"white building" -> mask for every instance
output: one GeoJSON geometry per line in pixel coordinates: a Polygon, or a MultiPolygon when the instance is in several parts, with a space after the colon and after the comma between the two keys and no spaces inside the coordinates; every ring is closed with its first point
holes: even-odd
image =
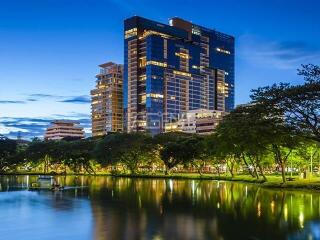
{"type": "Polygon", "coordinates": [[[200,109],[195,110],[189,110],[186,114],[182,114],[176,122],[165,123],[165,132],[171,132],[173,131],[189,133],[206,134],[211,134],[222,119],[227,113],[222,111],[212,110],[200,109]]]}

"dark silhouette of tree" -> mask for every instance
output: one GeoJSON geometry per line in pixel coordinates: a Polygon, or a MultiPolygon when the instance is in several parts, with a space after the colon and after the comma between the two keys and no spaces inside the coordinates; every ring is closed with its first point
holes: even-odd
{"type": "Polygon", "coordinates": [[[294,129],[297,135],[301,135],[307,138],[320,142],[320,71],[318,66],[312,65],[303,65],[302,68],[298,72],[299,75],[304,77],[306,83],[299,85],[281,84],[264,87],[252,91],[252,95],[253,103],[258,104],[274,115],[284,118],[287,125],[294,129]]]}

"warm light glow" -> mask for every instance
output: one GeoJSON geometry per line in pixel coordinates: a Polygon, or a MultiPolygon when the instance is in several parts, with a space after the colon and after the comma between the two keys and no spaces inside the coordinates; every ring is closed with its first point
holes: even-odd
{"type": "Polygon", "coordinates": [[[286,222],[288,219],[288,209],[287,204],[285,204],[284,209],[284,216],[286,222]]]}
{"type": "Polygon", "coordinates": [[[230,55],[232,53],[230,51],[220,48],[216,48],[217,51],[220,52],[230,55]]]}
{"type": "Polygon", "coordinates": [[[174,69],[173,73],[176,74],[180,75],[185,76],[191,77],[191,74],[189,73],[179,71],[175,70],[174,69]]]}
{"type": "Polygon", "coordinates": [[[304,213],[302,212],[300,212],[299,217],[299,224],[301,228],[304,228],[304,213]]]}
{"type": "Polygon", "coordinates": [[[165,97],[161,94],[153,93],[149,93],[151,94],[146,94],[147,97],[157,98],[161,98],[165,97]]]}
{"type": "Polygon", "coordinates": [[[137,34],[137,28],[135,28],[125,31],[125,39],[129,38],[133,36],[136,36],[137,34]]]}
{"type": "Polygon", "coordinates": [[[189,59],[190,57],[188,54],[180,52],[179,53],[177,52],[176,51],[175,55],[181,58],[185,59],[189,59]]]}
{"type": "Polygon", "coordinates": [[[143,39],[151,35],[157,35],[167,39],[168,38],[172,37],[169,35],[158,32],[151,30],[145,30],[142,35],[143,36],[139,37],[139,39],[143,39]]]}
{"type": "Polygon", "coordinates": [[[275,204],[273,200],[270,205],[271,205],[271,209],[273,215],[274,212],[275,204]]]}
{"type": "Polygon", "coordinates": [[[165,63],[154,61],[147,61],[146,65],[154,65],[162,67],[167,67],[167,63],[165,63]]]}

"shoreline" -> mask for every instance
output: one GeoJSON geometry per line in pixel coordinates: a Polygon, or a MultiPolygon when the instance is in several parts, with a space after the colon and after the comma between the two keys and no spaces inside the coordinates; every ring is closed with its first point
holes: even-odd
{"type": "Polygon", "coordinates": [[[226,181],[233,182],[248,183],[256,185],[265,188],[284,190],[303,190],[320,191],[320,178],[308,179],[300,179],[293,181],[287,181],[286,183],[282,183],[280,176],[267,176],[268,180],[267,182],[262,179],[257,179],[252,177],[248,175],[237,175],[233,177],[229,176],[218,176],[205,174],[201,175],[194,173],[174,173],[170,175],[158,174],[116,174],[108,173],[86,174],[81,173],[81,174],[70,173],[64,174],[56,174],[48,173],[30,172],[32,173],[22,172],[15,173],[9,172],[11,173],[0,173],[0,176],[11,175],[42,175],[65,176],[76,176],[109,177],[121,177],[134,178],[157,179],[167,179],[190,180],[203,180],[226,181]]]}

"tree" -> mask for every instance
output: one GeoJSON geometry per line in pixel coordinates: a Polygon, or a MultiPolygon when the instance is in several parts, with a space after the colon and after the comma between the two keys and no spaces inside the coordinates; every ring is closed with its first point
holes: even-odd
{"type": "Polygon", "coordinates": [[[0,173],[5,171],[17,165],[21,160],[22,159],[17,158],[17,142],[13,140],[7,139],[0,139],[0,173]]]}
{"type": "Polygon", "coordinates": [[[226,158],[226,162],[231,175],[232,177],[234,175],[233,170],[235,164],[241,160],[243,161],[252,175],[259,178],[259,172],[265,180],[267,180],[263,170],[263,166],[267,158],[265,157],[270,151],[274,156],[275,162],[280,166],[283,180],[284,182],[286,181],[285,174],[286,162],[292,150],[299,142],[294,134],[292,134],[292,129],[285,125],[283,119],[272,111],[268,111],[259,104],[251,104],[244,106],[240,106],[223,119],[217,128],[215,135],[217,136],[218,146],[218,153],[226,158]]]}
{"type": "Polygon", "coordinates": [[[298,74],[304,77],[305,83],[300,85],[292,86],[293,85],[283,83],[269,87],[263,87],[252,91],[253,93],[251,97],[254,103],[260,105],[268,111],[270,111],[285,119],[285,123],[293,129],[296,133],[298,135],[320,142],[320,70],[319,66],[311,65],[302,65],[302,69],[298,70],[298,74]]]}
{"type": "Polygon", "coordinates": [[[204,136],[194,135],[189,139],[187,140],[185,144],[190,156],[189,162],[192,166],[196,168],[199,174],[202,175],[203,168],[204,168],[206,164],[210,162],[212,159],[212,157],[210,149],[210,145],[208,140],[209,136],[204,136]]]}
{"type": "Polygon", "coordinates": [[[43,164],[43,172],[45,173],[49,172],[49,168],[52,163],[57,161],[57,156],[59,153],[58,144],[60,143],[56,141],[42,141],[38,139],[33,139],[33,140],[25,150],[23,154],[28,161],[35,165],[38,165],[43,164]]]}
{"type": "Polygon", "coordinates": [[[129,170],[131,174],[135,174],[137,171],[139,166],[143,161],[152,151],[151,137],[149,135],[141,133],[116,133],[108,135],[103,139],[98,141],[98,143],[94,151],[95,156],[98,162],[104,166],[116,164],[121,163],[129,170]]]}
{"type": "Polygon", "coordinates": [[[56,157],[56,159],[61,159],[61,162],[72,169],[75,173],[79,173],[82,168],[88,173],[91,174],[91,173],[95,174],[95,170],[92,166],[91,161],[93,158],[93,153],[94,143],[95,143],[93,139],[83,139],[83,140],[61,141],[60,148],[56,157]]]}
{"type": "Polygon", "coordinates": [[[190,134],[178,133],[164,133],[158,135],[154,138],[154,142],[157,146],[161,159],[166,167],[165,172],[166,176],[170,173],[171,169],[175,167],[180,164],[185,164],[189,163],[194,160],[199,156],[201,150],[200,145],[196,136],[190,134]]]}
{"type": "Polygon", "coordinates": [[[319,149],[319,143],[312,141],[304,141],[302,145],[295,150],[295,154],[296,158],[294,159],[297,165],[299,165],[299,167],[303,167],[305,169],[310,169],[311,175],[313,172],[313,170],[315,166],[319,166],[318,162],[316,160],[318,154],[320,150],[319,149]]]}

